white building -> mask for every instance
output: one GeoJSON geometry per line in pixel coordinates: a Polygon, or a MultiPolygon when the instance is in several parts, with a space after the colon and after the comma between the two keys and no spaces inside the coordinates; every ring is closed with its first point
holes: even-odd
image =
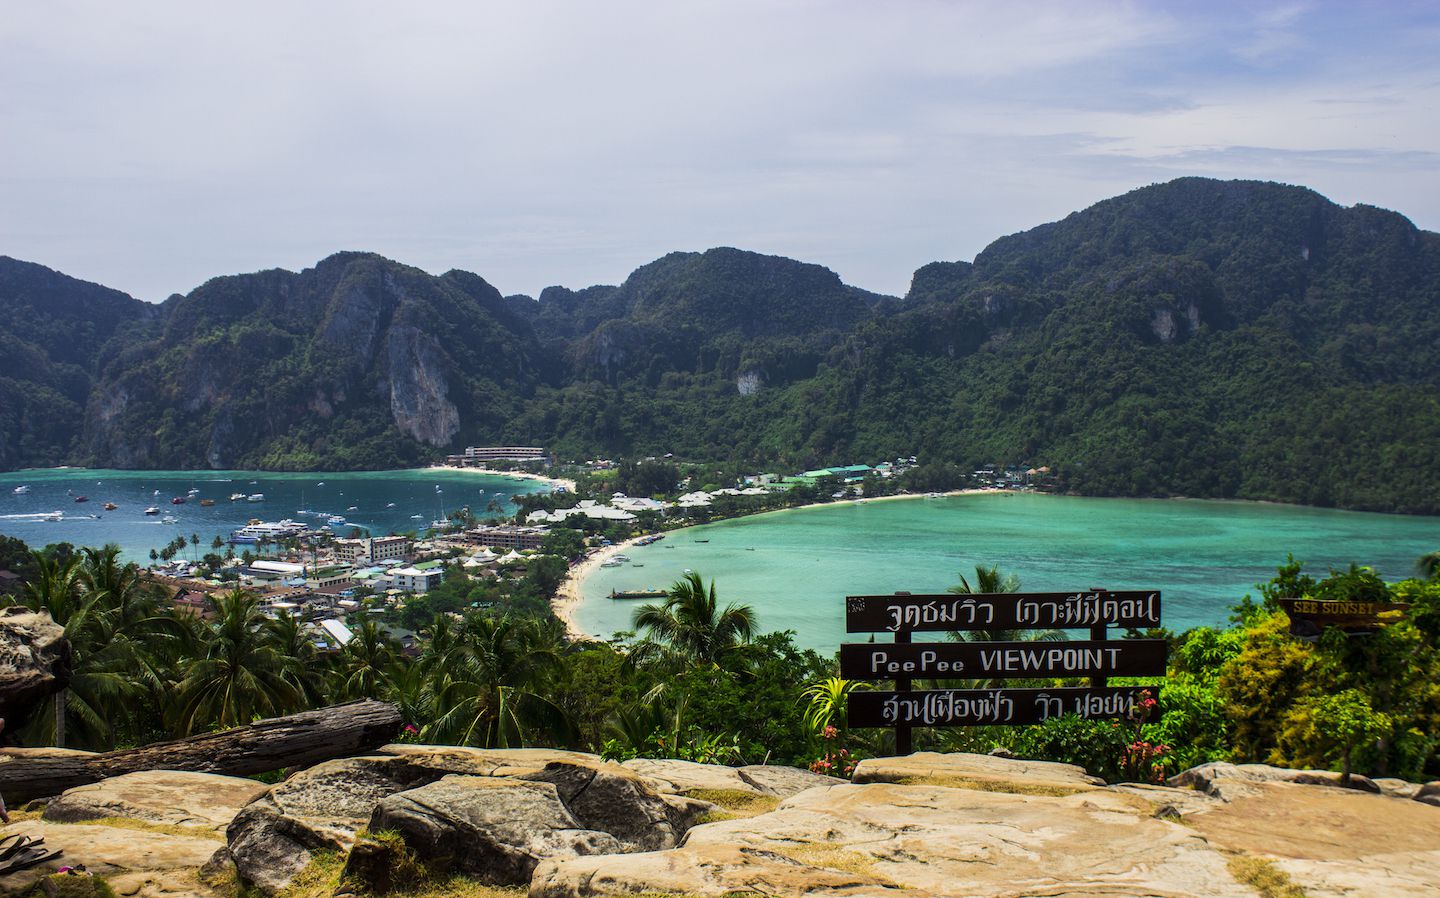
{"type": "Polygon", "coordinates": [[[378,538],[340,539],[335,541],[335,551],[340,561],[352,564],[367,564],[387,560],[401,558],[411,552],[413,545],[412,541],[402,536],[387,536],[378,538]]]}
{"type": "Polygon", "coordinates": [[[445,571],[441,568],[427,569],[423,570],[412,567],[404,567],[391,570],[387,575],[395,589],[420,594],[428,592],[441,582],[445,571]]]}

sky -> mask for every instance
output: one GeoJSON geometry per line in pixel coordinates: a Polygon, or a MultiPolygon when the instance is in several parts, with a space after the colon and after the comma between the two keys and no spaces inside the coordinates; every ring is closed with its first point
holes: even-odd
{"type": "Polygon", "coordinates": [[[901,295],[916,268],[933,260],[970,260],[990,242],[1138,187],[1186,175],[1273,180],[1311,187],[1344,206],[1362,202],[1400,211],[1422,228],[1440,231],[1440,3],[1278,3],[752,2],[324,2],[76,2],[10,3],[0,21],[0,251],[157,302],[220,275],[278,267],[299,270],[338,250],[371,250],[437,274],[455,267],[476,272],[507,294],[621,281],[635,268],[670,251],[732,246],[820,263],[865,289],[901,295]]]}

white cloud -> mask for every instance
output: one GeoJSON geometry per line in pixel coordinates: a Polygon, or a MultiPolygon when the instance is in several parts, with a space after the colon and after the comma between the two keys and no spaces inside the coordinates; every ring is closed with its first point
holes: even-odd
{"type": "Polygon", "coordinates": [[[1439,191],[1403,190],[1405,181],[1433,187],[1438,68],[1425,45],[1402,36],[1434,22],[1319,29],[1334,10],[1295,4],[1263,8],[1253,21],[1228,13],[1175,15],[1148,4],[823,3],[746,1],[673,4],[548,2],[521,5],[257,2],[220,10],[189,3],[22,5],[0,21],[0,251],[157,299],[223,272],[306,265],[339,248],[373,249],[434,271],[468,267],[508,292],[619,281],[631,268],[671,250],[733,245],[816,260],[869,289],[903,291],[914,268],[934,259],[970,257],[992,239],[1162,176],[1193,172],[1229,177],[1279,176],[1371,202],[1392,203],[1431,226],[1440,221],[1439,191]],[[1384,51],[1391,84],[1379,83],[1375,58],[1384,51]],[[1272,50],[1299,40],[1306,54],[1272,50]]]}

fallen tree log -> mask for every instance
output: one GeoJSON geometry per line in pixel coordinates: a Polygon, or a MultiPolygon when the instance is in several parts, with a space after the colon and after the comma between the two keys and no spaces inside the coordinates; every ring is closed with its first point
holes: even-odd
{"type": "Polygon", "coordinates": [[[148,770],[194,771],[241,776],[316,764],[322,761],[362,753],[394,740],[402,720],[395,705],[371,700],[363,700],[261,721],[243,727],[109,753],[70,752],[53,749],[0,749],[0,795],[11,804],[59,794],[64,790],[126,773],[148,770]]]}

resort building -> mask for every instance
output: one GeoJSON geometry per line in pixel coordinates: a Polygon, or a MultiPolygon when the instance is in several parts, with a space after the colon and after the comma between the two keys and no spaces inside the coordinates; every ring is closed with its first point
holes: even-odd
{"type": "Polygon", "coordinates": [[[373,538],[351,539],[339,539],[335,541],[336,556],[339,561],[349,564],[369,564],[381,561],[402,558],[412,551],[413,542],[404,536],[387,536],[373,538]]]}
{"type": "Polygon", "coordinates": [[[492,461],[537,461],[549,464],[549,456],[545,449],[540,447],[498,446],[496,447],[467,447],[462,454],[447,456],[447,462],[464,466],[482,464],[492,461]]]}
{"type": "Polygon", "coordinates": [[[472,541],[495,549],[538,549],[549,532],[548,528],[538,527],[496,526],[475,528],[467,533],[472,541]]]}
{"type": "Polygon", "coordinates": [[[440,583],[443,578],[444,572],[443,568],[437,566],[433,568],[423,569],[415,567],[396,568],[389,572],[388,577],[392,583],[392,588],[417,594],[422,594],[428,592],[440,583]]]}
{"type": "Polygon", "coordinates": [[[341,585],[350,584],[353,569],[349,564],[322,569],[317,571],[305,581],[305,585],[313,590],[341,585]]]}

